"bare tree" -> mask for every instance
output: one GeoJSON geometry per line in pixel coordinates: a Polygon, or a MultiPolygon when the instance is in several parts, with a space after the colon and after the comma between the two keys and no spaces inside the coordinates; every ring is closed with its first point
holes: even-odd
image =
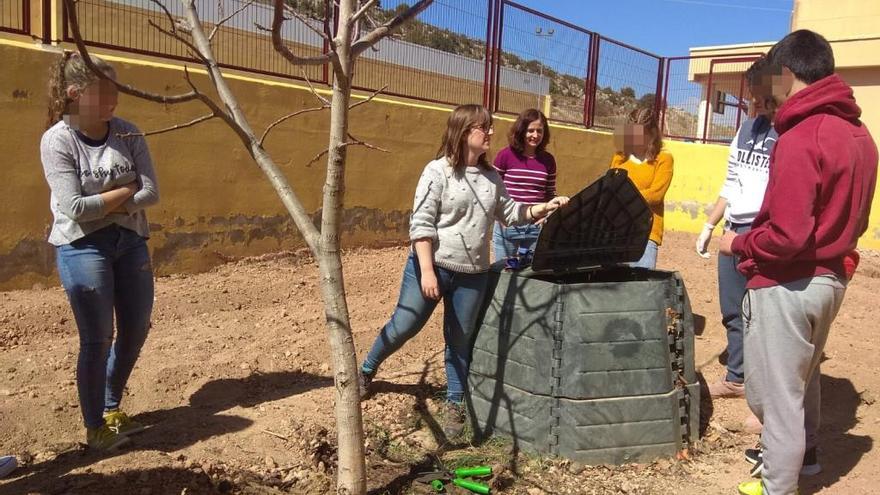
{"type": "Polygon", "coordinates": [[[332,354],[336,395],[335,408],[338,437],[338,463],[337,494],[362,494],[366,492],[366,477],[363,428],[358,385],[358,367],[345,293],[340,247],[341,218],[344,204],[344,182],[347,147],[362,146],[379,149],[349,134],[349,110],[362,103],[350,104],[355,64],[358,56],[382,39],[395,33],[401,26],[427,8],[434,0],[420,0],[392,19],[379,25],[368,14],[380,4],[378,0],[329,0],[325,2],[325,15],[336,18],[335,29],[329,27],[332,22],[326,22],[321,30],[315,28],[282,0],[274,0],[274,14],[271,30],[274,49],[292,64],[301,66],[330,64],[333,76],[332,96],[329,101],[312,89],[320,104],[316,107],[298,110],[276,120],[258,137],[229,87],[214,55],[212,41],[222,25],[250,5],[250,1],[223,18],[207,34],[193,0],[181,0],[185,13],[184,19],[175,19],[159,0],[151,0],[165,12],[167,27],[148,21],[156,30],[179,41],[187,48],[191,57],[205,67],[219,99],[219,103],[197,87],[185,67],[184,76],[191,91],[177,95],[163,95],[150,93],[117,81],[99,71],[90,58],[80,32],[74,0],[64,0],[72,34],[86,64],[100,77],[111,80],[121,92],[158,103],[173,104],[198,100],[208,108],[209,113],[196,119],[145,134],[167,132],[196,125],[215,118],[223,120],[236,134],[254,161],[266,175],[319,264],[327,330],[332,354]],[[298,115],[330,108],[329,147],[312,161],[316,161],[326,154],[327,160],[320,228],[316,227],[287,179],[263,145],[268,133],[280,123],[298,115]],[[282,40],[281,29],[288,15],[301,21],[325,40],[330,50],[318,55],[306,57],[296,56],[282,40]],[[361,34],[365,21],[372,22],[372,28],[361,34]],[[335,6],[337,15],[333,16],[331,5],[335,6]]]}

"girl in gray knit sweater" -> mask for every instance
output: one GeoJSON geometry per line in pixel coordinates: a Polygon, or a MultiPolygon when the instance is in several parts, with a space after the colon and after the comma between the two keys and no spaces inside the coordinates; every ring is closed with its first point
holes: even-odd
{"type": "MultiPolygon", "coordinates": [[[[149,330],[153,299],[153,273],[145,240],[150,235],[144,209],[158,202],[156,178],[145,140],[134,125],[113,116],[117,101],[116,84],[91,71],[78,53],[65,52],[54,67],[49,86],[50,100],[47,129],[41,140],[41,160],[50,190],[50,206],[54,219],[48,241],[56,247],[58,271],[73,311],[80,338],[80,348],[76,373],[79,399],[89,447],[110,451],[128,441],[128,436],[145,428],[118,409],[124,389],[149,330]],[[116,321],[116,337],[114,342],[114,314],[116,321]]],[[[94,64],[106,77],[115,78],[115,70],[105,62],[93,57],[94,64]]]]}
{"type": "Polygon", "coordinates": [[[438,158],[425,167],[416,189],[410,227],[412,251],[406,263],[398,302],[395,310],[375,341],[361,368],[361,392],[364,397],[380,364],[423,328],[440,300],[444,301],[445,366],[448,385],[444,431],[449,439],[461,434],[465,419],[462,404],[470,359],[471,344],[478,311],[483,299],[488,280],[491,231],[495,220],[510,225],[522,225],[544,217],[567,202],[567,197],[556,197],[548,202],[530,205],[519,203],[510,198],[497,171],[488,162],[486,156],[494,129],[491,114],[480,105],[463,105],[456,108],[449,117],[438,158]]]}

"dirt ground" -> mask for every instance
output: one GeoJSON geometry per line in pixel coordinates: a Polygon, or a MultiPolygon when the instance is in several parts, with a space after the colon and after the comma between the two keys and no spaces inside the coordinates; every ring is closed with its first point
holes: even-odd
{"type": "MultiPolygon", "coordinates": [[[[58,287],[0,293],[0,454],[15,453],[23,466],[0,484],[0,494],[95,494],[332,493],[335,464],[332,384],[315,263],[303,253],[281,253],[229,263],[205,274],[158,278],[153,328],[131,380],[123,409],[152,427],[116,456],[104,457],[83,449],[84,436],[74,380],[77,351],[76,330],[63,291],[58,287]]],[[[385,364],[377,378],[378,393],[363,404],[367,434],[369,487],[373,494],[429,493],[423,486],[412,483],[413,473],[427,469],[437,457],[449,466],[487,462],[494,465],[493,493],[537,495],[542,493],[713,494],[736,493],[735,485],[748,477],[741,450],[754,445],[756,437],[739,431],[748,409],[744,400],[718,400],[702,404],[706,435],[692,448],[689,460],[665,459],[646,465],[591,466],[511,452],[510,444],[500,441],[480,445],[438,446],[431,430],[444,386],[439,310],[426,329],[385,364]]],[[[872,446],[880,431],[880,412],[876,400],[880,385],[877,357],[880,282],[880,253],[866,253],[834,326],[822,368],[823,420],[819,458],[824,472],[801,481],[801,494],[875,494],[880,481],[880,455],[872,446]]],[[[703,260],[692,251],[692,235],[669,233],[660,251],[659,267],[682,271],[697,318],[697,365],[709,383],[719,378],[724,370],[718,359],[726,344],[718,310],[715,259],[703,260]]],[[[349,305],[359,352],[364,353],[395,304],[406,248],[398,248],[347,251],[345,261],[349,305]]]]}

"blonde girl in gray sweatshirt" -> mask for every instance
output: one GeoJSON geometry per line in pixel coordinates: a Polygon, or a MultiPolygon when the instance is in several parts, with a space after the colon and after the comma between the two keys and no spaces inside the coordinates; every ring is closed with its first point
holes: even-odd
{"type": "MultiPolygon", "coordinates": [[[[50,100],[47,127],[40,144],[42,166],[50,191],[50,206],[54,219],[48,241],[56,247],[58,270],[75,318],[80,338],[80,346],[76,374],[79,399],[89,447],[101,450],[112,450],[128,441],[128,436],[145,429],[119,409],[124,389],[149,330],[153,299],[153,274],[146,241],[150,231],[144,209],[158,202],[158,186],[146,142],[134,125],[113,115],[118,101],[115,84],[91,72],[77,52],[65,52],[53,67],[49,86],[50,100]]],[[[106,62],[93,58],[96,65],[107,77],[115,78],[115,70],[106,62]]]]}

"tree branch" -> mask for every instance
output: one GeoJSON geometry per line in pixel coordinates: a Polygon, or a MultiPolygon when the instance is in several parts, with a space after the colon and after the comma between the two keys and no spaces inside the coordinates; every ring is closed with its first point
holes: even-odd
{"type": "Polygon", "coordinates": [[[212,42],[220,27],[227,22],[253,4],[255,0],[250,0],[244,4],[233,12],[227,16],[223,18],[217,23],[213,27],[211,32],[208,36],[208,41],[212,42]]]}
{"type": "Polygon", "coordinates": [[[65,4],[70,29],[79,53],[87,67],[100,78],[112,82],[120,92],[133,96],[147,100],[165,104],[175,104],[194,100],[198,96],[193,92],[178,95],[168,96],[151,93],[138,89],[132,86],[120,83],[99,69],[91,58],[87,48],[82,39],[74,0],[63,0],[65,4]]]}
{"type": "MultiPolygon", "coordinates": [[[[207,60],[206,66],[217,93],[225,107],[226,111],[213,109],[229,126],[238,136],[256,164],[265,173],[313,254],[318,255],[321,251],[321,237],[309,214],[291,187],[284,174],[271,157],[259,143],[237,99],[228,84],[215,60],[212,48],[200,20],[193,0],[181,0],[186,10],[186,16],[192,28],[193,41],[207,60]]],[[[200,98],[208,105],[218,105],[199,92],[200,98]]]]}
{"type": "Polygon", "coordinates": [[[356,108],[356,107],[367,103],[374,99],[375,97],[386,89],[387,89],[388,85],[386,84],[381,88],[375,91],[365,99],[349,106],[349,110],[356,108]]]}
{"type": "Polygon", "coordinates": [[[154,131],[139,132],[119,133],[118,132],[117,137],[123,138],[135,136],[147,136],[160,134],[176,130],[194,126],[218,116],[213,113],[196,118],[196,119],[185,123],[178,124],[154,131]]]}
{"type": "Polygon", "coordinates": [[[300,57],[296,55],[285,45],[281,35],[281,30],[284,20],[284,0],[275,0],[275,5],[272,29],[272,40],[274,49],[291,63],[297,65],[321,65],[330,61],[330,55],[326,53],[318,56],[310,57],[300,57]]]}
{"type": "Polygon", "coordinates": [[[175,25],[176,27],[176,22],[169,10],[168,10],[163,3],[157,0],[151,0],[151,2],[158,6],[164,13],[169,22],[172,27],[172,32],[176,32],[175,25]]]}
{"type": "Polygon", "coordinates": [[[349,133],[347,135],[350,140],[343,145],[350,146],[354,146],[354,145],[367,147],[366,148],[386,153],[391,152],[388,150],[356,138],[349,133]]]}
{"type": "Polygon", "coordinates": [[[379,3],[379,0],[368,0],[360,9],[353,14],[349,21],[349,25],[352,26],[356,23],[373,7],[379,3]]]}
{"type": "Polygon", "coordinates": [[[331,107],[328,105],[321,105],[323,106],[309,108],[300,110],[289,114],[282,117],[278,119],[268,126],[260,138],[258,142],[261,147],[269,133],[273,128],[289,119],[303,114],[323,110],[331,107]]]}
{"type": "Polygon", "coordinates": [[[311,25],[308,19],[303,16],[297,12],[291,7],[285,4],[285,9],[295,18],[320,37],[325,40],[332,42],[332,38],[328,38],[324,30],[320,30],[311,25]]]}
{"type": "Polygon", "coordinates": [[[310,89],[312,94],[324,105],[329,106],[331,102],[326,98],[320,95],[312,84],[305,71],[301,68],[301,72],[303,77],[310,89]]]}
{"type": "Polygon", "coordinates": [[[166,30],[151,20],[147,20],[148,24],[160,32],[182,43],[189,49],[192,56],[205,64],[205,59],[199,51],[198,48],[193,45],[193,43],[182,36],[178,33],[176,28],[172,27],[171,31],[166,30]]]}
{"type": "MultiPolygon", "coordinates": [[[[349,141],[339,144],[339,148],[353,146],[363,146],[367,148],[387,153],[391,151],[355,138],[350,134],[348,134],[349,141]]],[[[330,152],[329,148],[320,152],[307,163],[305,167],[310,167],[324,156],[330,152]]]]}
{"type": "MultiPolygon", "coordinates": [[[[383,38],[390,35],[399,30],[401,26],[428,8],[433,2],[433,0],[420,0],[405,11],[367,34],[359,39],[352,45],[351,52],[353,58],[358,56],[367,49],[374,45],[383,38]]],[[[284,0],[275,0],[279,2],[284,0]]]]}

